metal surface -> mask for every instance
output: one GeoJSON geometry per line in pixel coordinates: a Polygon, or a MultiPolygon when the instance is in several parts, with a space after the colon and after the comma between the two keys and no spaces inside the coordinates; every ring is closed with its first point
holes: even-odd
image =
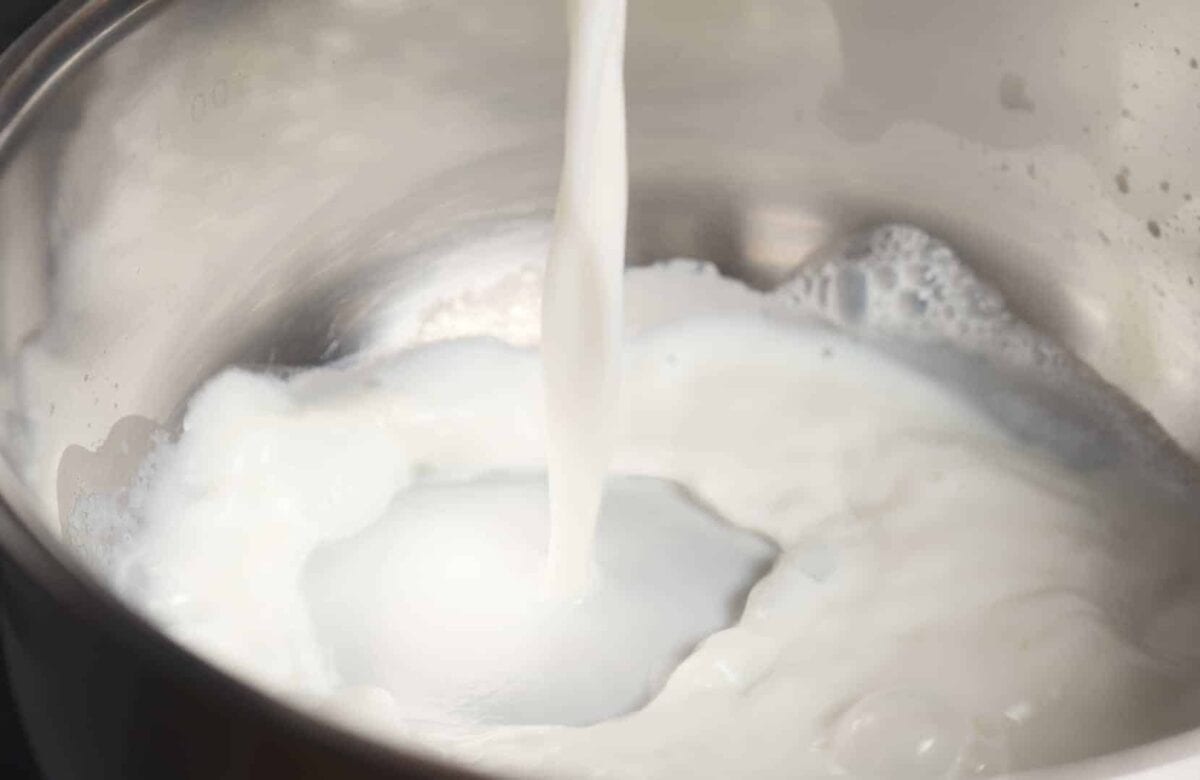
{"type": "MultiPolygon", "coordinates": [[[[413,0],[227,0],[140,2],[67,3],[0,61],[0,356],[5,414],[0,488],[14,515],[0,520],[6,577],[30,621],[25,599],[55,604],[64,637],[96,636],[113,657],[148,657],[154,687],[184,678],[193,712],[243,708],[272,731],[262,744],[277,752],[303,737],[326,770],[355,759],[382,772],[383,753],[274,706],[177,651],[117,605],[56,552],[59,455],[71,445],[95,446],[124,418],[135,416],[169,426],[191,388],[226,363],[308,363],[340,355],[388,331],[392,303],[447,266],[471,262],[456,247],[550,215],[558,169],[565,39],[561,0],[428,2],[413,0]]],[[[631,5],[628,78],[632,175],[631,257],[636,261],[684,254],[713,260],[756,284],[768,286],[846,230],[884,219],[909,219],[949,240],[1033,322],[1058,337],[1149,410],[1194,454],[1200,445],[1200,158],[1192,147],[1200,124],[1200,8],[1191,0],[772,0],[661,0],[631,5]]],[[[1111,767],[1149,765],[1200,750],[1200,734],[1117,757],[1111,767]]],[[[53,711],[42,718],[40,757],[48,754],[53,711]]],[[[97,762],[96,776],[119,776],[123,764],[97,762]]],[[[25,627],[28,649],[54,638],[25,627]]]]}

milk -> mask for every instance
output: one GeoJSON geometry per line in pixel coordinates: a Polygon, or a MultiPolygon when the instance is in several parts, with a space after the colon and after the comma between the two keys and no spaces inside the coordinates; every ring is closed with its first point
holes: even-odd
{"type": "MultiPolygon", "coordinates": [[[[1196,484],[1186,461],[1144,416],[1021,321],[942,244],[909,227],[873,231],[852,255],[815,266],[770,294],[755,292],[700,262],[678,261],[626,272],[622,386],[615,412],[614,476],[599,519],[591,583],[574,602],[544,596],[549,539],[541,365],[537,350],[476,335],[278,378],[234,369],[213,379],[192,401],[180,440],[160,445],[123,501],[84,501],[71,519],[76,538],[123,523],[130,533],[95,564],[121,594],[176,639],[255,685],[410,749],[427,749],[492,770],[547,776],[973,777],[1061,762],[1134,744],[1196,724],[1200,634],[1200,532],[1195,523],[1196,484]],[[836,284],[861,273],[864,308],[847,308],[836,284]]],[[[430,315],[483,323],[512,303],[448,291],[430,315]]]]}
{"type": "Polygon", "coordinates": [[[548,426],[547,447],[551,522],[549,583],[560,596],[580,595],[587,584],[592,558],[592,538],[613,443],[614,409],[619,386],[622,293],[628,189],[626,156],[623,69],[626,0],[571,0],[571,54],[566,123],[566,146],[552,244],[545,277],[542,322],[542,352],[548,426]]]}
{"type": "Polygon", "coordinates": [[[890,226],[863,234],[847,253],[811,265],[768,294],[752,290],[701,261],[679,260],[622,273],[627,192],[621,67],[625,2],[582,0],[573,5],[566,158],[545,276],[536,251],[512,269],[515,290],[542,294],[541,344],[506,343],[508,301],[445,288],[413,332],[458,335],[281,377],[230,368],[193,396],[177,440],[159,442],[128,490],[82,497],[68,522],[67,537],[115,590],[177,641],[272,694],[400,746],[519,776],[968,778],[1049,765],[1141,743],[1200,723],[1200,535],[1196,470],[1153,422],[1057,346],[1027,326],[944,245],[914,227],[890,226]]]}

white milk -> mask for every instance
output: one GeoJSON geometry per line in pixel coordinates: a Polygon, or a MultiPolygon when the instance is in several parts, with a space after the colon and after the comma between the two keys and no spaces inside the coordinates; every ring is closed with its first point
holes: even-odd
{"type": "Polygon", "coordinates": [[[542,350],[548,426],[547,447],[551,523],[549,581],[559,594],[579,595],[587,584],[592,558],[592,539],[613,444],[614,409],[620,381],[621,277],[624,263],[628,184],[627,179],[623,70],[626,0],[571,0],[571,53],[566,122],[566,147],[552,245],[546,272],[543,305],[542,350]]]}
{"type": "MultiPolygon", "coordinates": [[[[765,295],[689,260],[622,274],[627,195],[622,72],[625,2],[580,0],[574,4],[565,163],[542,303],[541,355],[482,333],[280,378],[233,369],[213,378],[191,401],[179,440],[158,445],[128,491],[84,497],[68,521],[67,536],[124,597],[179,641],[254,684],[407,747],[422,746],[477,766],[527,776],[953,778],[1042,766],[1117,749],[1200,724],[1200,530],[1193,470],[1151,421],[1019,320],[942,245],[913,228],[886,228],[765,295]]],[[[509,302],[447,292],[415,332],[464,333],[483,322],[502,335],[509,302]]],[[[535,259],[516,278],[538,278],[535,259]]]]}
{"type": "MultiPolygon", "coordinates": [[[[577,606],[540,598],[548,541],[540,364],[536,351],[478,337],[418,346],[389,358],[305,371],[286,379],[232,370],[212,380],[192,401],[179,442],[160,445],[129,493],[82,502],[71,520],[73,538],[123,526],[97,565],[121,593],[178,640],[253,683],[403,745],[423,745],[478,766],[526,775],[633,777],[972,777],[1095,755],[1198,724],[1200,538],[1192,473],[1152,424],[1069,358],[1024,326],[941,245],[913,228],[888,228],[870,234],[852,255],[812,269],[772,294],[759,294],[699,263],[683,261],[627,272],[623,386],[616,412],[614,478],[599,521],[594,579],[577,606]]],[[[469,322],[488,322],[514,302],[482,300],[473,292],[448,309],[469,322]]]]}

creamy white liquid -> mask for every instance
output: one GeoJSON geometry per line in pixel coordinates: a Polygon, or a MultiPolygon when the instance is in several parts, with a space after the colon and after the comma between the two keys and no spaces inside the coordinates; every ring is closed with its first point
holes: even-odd
{"type": "Polygon", "coordinates": [[[567,105],[565,157],[543,299],[542,352],[548,426],[547,451],[551,522],[549,580],[559,594],[578,595],[585,589],[592,561],[592,539],[613,444],[614,410],[620,380],[621,276],[624,265],[627,200],[627,176],[623,66],[626,0],[571,0],[571,57],[567,105]]]}
{"type": "MultiPolygon", "coordinates": [[[[1138,743],[1200,723],[1200,540],[1192,472],[1152,424],[1020,321],[944,247],[912,228],[878,230],[846,258],[810,270],[771,294],[761,294],[686,260],[622,275],[626,203],[622,60],[625,2],[581,0],[574,4],[566,156],[542,304],[541,354],[488,338],[461,338],[281,378],[230,369],[192,398],[179,441],[159,444],[128,491],[81,499],[66,534],[124,596],[181,642],[258,685],[399,744],[429,747],[457,760],[522,776],[955,778],[1053,764],[1138,743]],[[545,575],[573,599],[546,598],[545,575]],[[617,476],[602,490],[610,459],[617,476]]],[[[513,301],[449,292],[417,331],[465,334],[482,321],[502,336],[513,301]]]]}
{"type": "MultiPolygon", "coordinates": [[[[627,273],[623,386],[616,414],[615,478],[599,522],[595,579],[578,607],[538,598],[548,542],[540,365],[536,351],[478,337],[428,344],[387,358],[307,371],[285,379],[233,370],[216,378],[192,400],[179,442],[158,447],[129,493],[83,501],[72,518],[68,537],[120,539],[93,558],[122,594],[181,642],[255,683],[402,745],[421,744],[468,763],[523,775],[634,777],[969,777],[1066,761],[1134,744],[1200,723],[1196,682],[1200,668],[1200,542],[1191,477],[1154,427],[1018,320],[943,247],[910,228],[877,231],[848,259],[815,268],[772,294],[757,293],[699,263],[678,262],[627,273]],[[870,344],[877,341],[912,357],[896,360],[870,344]],[[775,555],[743,605],[739,596],[775,555]],[[728,529],[719,517],[774,544],[728,529]],[[1178,476],[1160,485],[1150,471],[1178,476]]],[[[521,302],[472,294],[430,313],[485,324],[521,302]]]]}

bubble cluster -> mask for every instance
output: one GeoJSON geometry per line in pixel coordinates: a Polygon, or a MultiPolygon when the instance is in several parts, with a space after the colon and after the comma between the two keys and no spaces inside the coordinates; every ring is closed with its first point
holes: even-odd
{"type": "Polygon", "coordinates": [[[790,315],[815,316],[853,334],[880,344],[931,374],[957,384],[1018,436],[1047,447],[1077,467],[1094,467],[1118,462],[1143,464],[1148,472],[1183,486],[1196,480],[1195,467],[1145,410],[1140,409],[1072,353],[1016,316],[996,289],[979,277],[948,245],[915,226],[890,223],[853,236],[836,255],[822,262],[808,264],[770,295],[775,311],[790,315]]]}
{"type": "Polygon", "coordinates": [[[894,688],[875,691],[860,698],[835,720],[829,734],[831,754],[837,769],[861,780],[926,780],[990,776],[1008,771],[1008,746],[1002,730],[990,728],[926,693],[914,689],[894,688]]]}
{"type": "Polygon", "coordinates": [[[814,313],[844,328],[921,342],[949,342],[972,351],[1001,349],[1014,357],[1027,357],[1039,364],[1062,358],[1062,349],[1040,337],[1011,313],[1000,294],[971,271],[948,246],[918,228],[906,225],[887,225],[852,237],[840,255],[827,262],[804,267],[800,273],[773,294],[778,301],[814,313]]]}

